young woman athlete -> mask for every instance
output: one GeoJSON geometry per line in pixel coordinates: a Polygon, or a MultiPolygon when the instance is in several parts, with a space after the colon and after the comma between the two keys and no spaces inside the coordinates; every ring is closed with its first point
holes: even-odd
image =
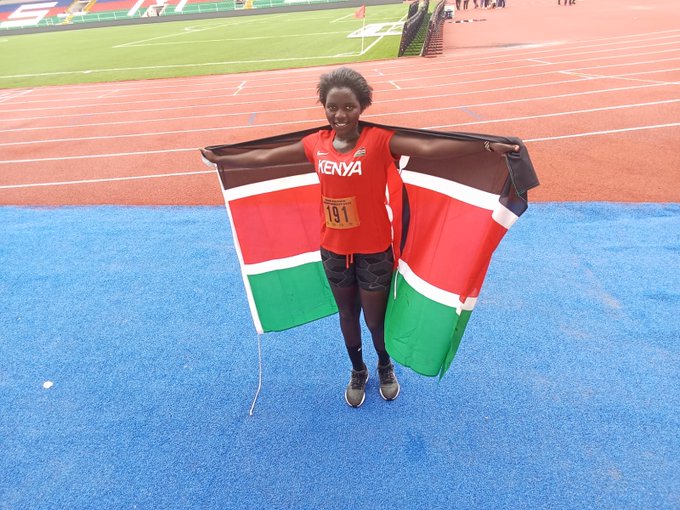
{"type": "Polygon", "coordinates": [[[293,144],[272,149],[259,149],[236,155],[220,156],[208,150],[203,151],[204,157],[214,163],[244,167],[262,167],[272,163],[283,164],[309,161],[315,165],[320,182],[322,207],[325,217],[321,220],[321,255],[325,271],[339,311],[340,326],[352,365],[351,378],[345,390],[345,400],[351,407],[358,407],[364,402],[366,384],[369,374],[362,355],[360,316],[362,309],[378,358],[377,370],[380,382],[380,394],[386,400],[393,400],[399,395],[400,387],[384,343],[384,320],[394,262],[391,246],[391,228],[386,207],[387,170],[401,155],[428,158],[464,155],[486,150],[502,155],[520,148],[514,145],[443,139],[424,139],[374,126],[359,125],[359,119],[364,110],[372,104],[372,89],[363,76],[354,70],[342,67],[321,76],[317,89],[319,99],[331,128],[318,131],[293,144]]]}

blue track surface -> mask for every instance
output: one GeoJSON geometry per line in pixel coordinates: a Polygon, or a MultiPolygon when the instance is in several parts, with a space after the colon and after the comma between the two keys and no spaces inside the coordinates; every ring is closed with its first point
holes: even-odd
{"type": "MultiPolygon", "coordinates": [[[[335,317],[263,338],[263,388],[253,416],[247,414],[257,386],[257,338],[250,319],[224,208],[201,208],[0,208],[0,509],[60,508],[337,509],[523,508],[616,509],[680,508],[680,204],[533,204],[500,245],[456,359],[442,382],[399,369],[403,392],[394,403],[381,401],[373,374],[365,404],[360,410],[347,407],[341,395],[350,373],[335,317]]],[[[368,366],[375,366],[375,354],[366,348],[368,366]]]]}

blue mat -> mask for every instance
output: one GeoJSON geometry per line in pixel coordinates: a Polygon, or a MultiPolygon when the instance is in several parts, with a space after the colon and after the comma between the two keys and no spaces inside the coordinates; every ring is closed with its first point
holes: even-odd
{"type": "MultiPolygon", "coordinates": [[[[96,508],[298,509],[585,508],[680,508],[680,204],[534,204],[505,238],[495,256],[480,299],[451,370],[441,382],[398,369],[403,392],[395,402],[382,402],[373,373],[364,406],[351,410],[341,397],[350,370],[335,317],[262,338],[263,387],[253,416],[247,415],[258,383],[257,339],[247,308],[224,208],[167,208],[0,208],[0,472],[0,509],[96,508]]],[[[373,368],[377,357],[367,344],[367,363],[373,368]]]]}

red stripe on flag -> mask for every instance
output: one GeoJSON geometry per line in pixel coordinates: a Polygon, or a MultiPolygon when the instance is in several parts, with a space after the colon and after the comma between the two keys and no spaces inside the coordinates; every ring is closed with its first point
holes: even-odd
{"type": "Polygon", "coordinates": [[[244,261],[247,264],[264,262],[269,260],[289,257],[312,251],[319,250],[321,229],[319,185],[311,185],[267,193],[235,200],[229,202],[230,209],[244,261]]]}
{"type": "Polygon", "coordinates": [[[418,276],[436,287],[466,297],[474,297],[478,296],[493,252],[507,230],[492,219],[491,211],[471,205],[427,189],[407,184],[411,214],[408,235],[402,258],[418,276]]]}
{"type": "Polygon", "coordinates": [[[355,12],[354,17],[360,19],[365,18],[365,14],[366,6],[364,5],[360,6],[355,12]]]}

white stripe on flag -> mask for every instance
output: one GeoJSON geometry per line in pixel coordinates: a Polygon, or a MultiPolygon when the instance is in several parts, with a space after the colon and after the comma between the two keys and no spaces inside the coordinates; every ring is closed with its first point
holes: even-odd
{"type": "Polygon", "coordinates": [[[228,215],[232,232],[233,241],[240,264],[242,277],[247,296],[249,307],[256,331],[261,335],[264,331],[257,310],[251,287],[246,274],[243,268],[244,268],[243,256],[238,239],[230,207],[227,201],[225,205],[228,215]]]}
{"type": "Polygon", "coordinates": [[[296,267],[307,263],[320,262],[321,258],[320,251],[314,251],[293,256],[281,259],[274,259],[259,263],[251,264],[243,264],[243,270],[245,274],[249,276],[268,272],[296,267]]]}
{"type": "Polygon", "coordinates": [[[401,176],[405,183],[421,187],[443,194],[452,198],[493,212],[492,219],[508,230],[519,217],[513,213],[499,202],[499,195],[487,192],[446,179],[413,171],[403,170],[401,176]]]}
{"type": "Polygon", "coordinates": [[[286,189],[316,184],[319,184],[317,173],[309,173],[265,181],[241,186],[227,190],[223,190],[224,200],[229,201],[270,192],[278,191],[286,189]]]}
{"type": "Polygon", "coordinates": [[[454,293],[443,290],[425,281],[417,275],[413,271],[404,260],[400,259],[398,265],[398,271],[402,275],[409,285],[422,295],[432,300],[454,309],[460,315],[461,310],[473,311],[477,298],[469,297],[461,303],[460,296],[454,293]]]}

